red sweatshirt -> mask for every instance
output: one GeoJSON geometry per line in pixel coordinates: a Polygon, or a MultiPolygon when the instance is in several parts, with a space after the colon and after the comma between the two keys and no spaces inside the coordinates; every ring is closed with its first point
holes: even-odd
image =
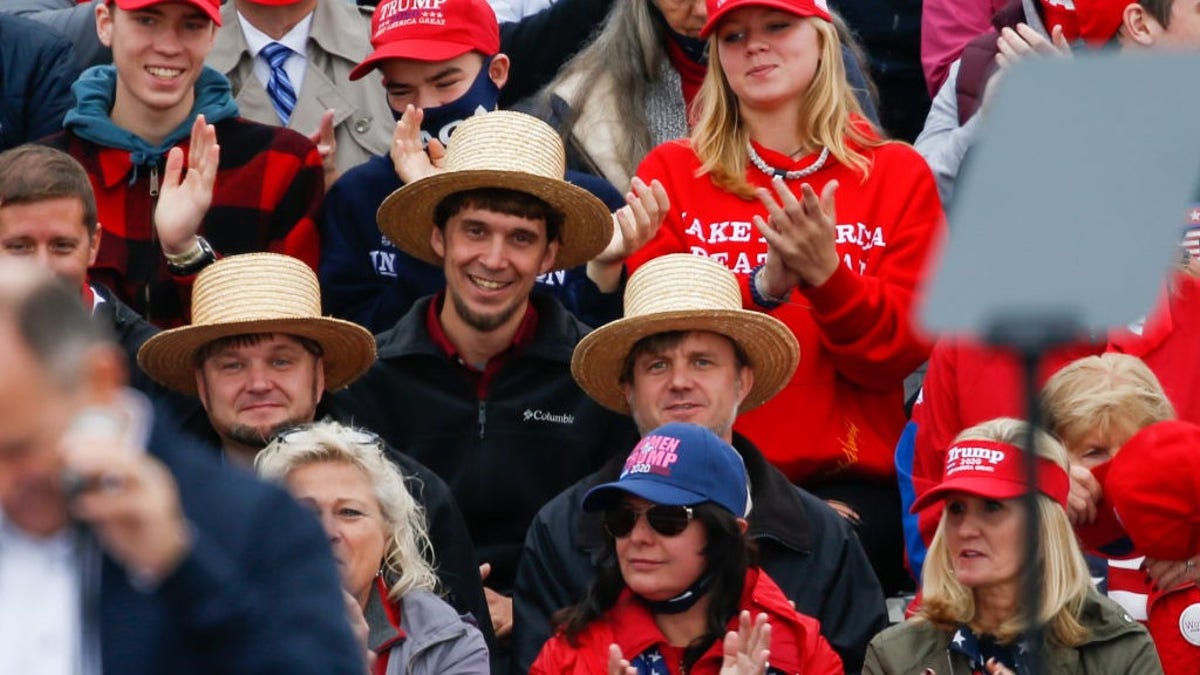
{"type": "MultiPolygon", "coordinates": [[[[890,143],[866,153],[873,163],[867,179],[830,157],[824,168],[806,179],[819,194],[828,180],[840,180],[836,196],[837,250],[844,263],[824,285],[794,290],[788,302],[769,312],[789,326],[800,341],[800,367],[785,388],[765,405],[739,417],[735,429],[746,436],[793,481],[802,483],[842,473],[888,480],[894,476],[893,452],[904,422],[902,380],[928,357],[928,344],[914,331],[909,314],[932,248],[945,225],[934,179],[924,160],[907,144],[890,143]]],[[[745,308],[762,310],[749,295],[748,282],[751,269],[766,259],[767,246],[750,219],[756,214],[766,216],[765,207],[716,188],[707,176],[696,176],[700,163],[687,141],[672,141],[650,152],[636,173],[644,180],[660,179],[671,199],[671,210],[657,236],[628,260],[630,272],[656,256],[680,251],[709,256],[727,265],[740,278],[745,308]]],[[[794,160],[757,146],[757,151],[769,165],[790,171],[810,165],[816,155],[794,160]]],[[[746,174],[753,185],[769,187],[770,178],[751,165],[746,174]]],[[[788,182],[797,193],[802,180],[788,182]]]]}
{"type": "MultiPolygon", "coordinates": [[[[588,626],[578,637],[578,646],[571,646],[563,634],[559,632],[545,644],[531,668],[530,675],[593,675],[606,672],[610,644],[618,644],[627,660],[655,648],[665,655],[669,672],[680,673],[677,661],[670,657],[680,650],[671,649],[648,608],[626,589],[609,611],[588,626]]],[[[775,583],[760,569],[749,569],[739,608],[750,611],[752,616],[766,612],[772,630],[768,673],[803,673],[807,675],[839,675],[844,672],[841,660],[819,631],[819,624],[815,619],[797,613],[775,583]]],[[[693,675],[715,675],[721,670],[723,643],[718,639],[689,671],[693,675]]],[[[738,617],[734,616],[728,626],[736,631],[738,617]]]]}

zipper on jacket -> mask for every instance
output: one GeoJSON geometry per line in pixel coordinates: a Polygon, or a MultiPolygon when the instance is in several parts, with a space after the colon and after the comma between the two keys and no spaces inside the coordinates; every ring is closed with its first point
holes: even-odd
{"type": "Polygon", "coordinates": [[[479,439],[483,439],[485,436],[486,420],[486,402],[481,400],[478,405],[478,412],[477,419],[479,431],[479,439]]]}
{"type": "Polygon", "coordinates": [[[159,180],[157,163],[150,167],[149,189],[149,193],[152,198],[157,198],[159,194],[159,180]]]}

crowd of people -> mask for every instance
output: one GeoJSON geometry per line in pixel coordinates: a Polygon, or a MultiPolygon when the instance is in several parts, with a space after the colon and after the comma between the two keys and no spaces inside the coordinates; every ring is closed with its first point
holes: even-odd
{"type": "Polygon", "coordinates": [[[1025,421],[1020,359],[1000,346],[922,331],[913,313],[953,224],[945,217],[960,170],[1013,63],[1089,51],[1200,50],[1198,0],[924,0],[919,67],[893,67],[919,15],[896,3],[891,38],[852,0],[381,0],[23,0],[0,5],[0,454],[0,674],[166,673],[760,675],[775,673],[1085,673],[1198,675],[1200,656],[1200,197],[1180,205],[1182,262],[1164,273],[1159,301],[1140,321],[1059,346],[1041,362],[1038,428],[1025,421]]]}

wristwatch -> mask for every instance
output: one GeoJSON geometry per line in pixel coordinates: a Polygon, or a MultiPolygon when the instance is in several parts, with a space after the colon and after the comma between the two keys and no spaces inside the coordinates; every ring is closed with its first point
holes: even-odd
{"type": "Polygon", "coordinates": [[[182,254],[173,255],[164,252],[168,270],[173,276],[190,276],[196,274],[216,260],[216,254],[208,241],[203,236],[196,236],[194,245],[192,249],[182,254]]]}

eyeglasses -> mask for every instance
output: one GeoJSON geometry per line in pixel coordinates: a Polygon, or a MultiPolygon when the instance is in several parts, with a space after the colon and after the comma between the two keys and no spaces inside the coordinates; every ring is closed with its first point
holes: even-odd
{"type": "MultiPolygon", "coordinates": [[[[283,430],[275,435],[274,441],[281,444],[317,445],[320,441],[310,425],[300,425],[283,430]]],[[[366,430],[347,427],[338,432],[338,438],[345,443],[362,446],[378,446],[381,442],[381,437],[374,433],[366,430]]]]}
{"type": "Polygon", "coordinates": [[[636,510],[626,505],[619,505],[605,511],[603,521],[606,531],[615,538],[623,538],[629,536],[636,524],[638,517],[644,514],[649,525],[658,534],[669,537],[677,536],[685,530],[694,516],[693,509],[687,506],[656,505],[641,511],[636,510]]]}

